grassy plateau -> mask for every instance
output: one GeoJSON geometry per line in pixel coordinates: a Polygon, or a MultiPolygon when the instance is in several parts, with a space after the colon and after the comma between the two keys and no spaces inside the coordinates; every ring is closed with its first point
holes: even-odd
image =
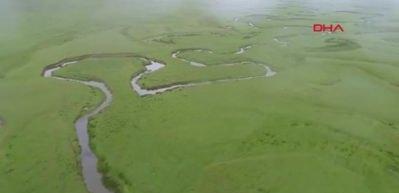
{"type": "Polygon", "coordinates": [[[0,193],[88,193],[82,176],[79,145],[74,127],[75,120],[98,105],[105,98],[99,90],[81,84],[41,76],[43,68],[63,59],[88,54],[115,53],[132,53],[162,62],[167,66],[153,73],[144,75],[139,83],[145,88],[156,88],[169,85],[258,76],[265,74],[264,64],[277,73],[273,76],[236,81],[219,82],[177,89],[151,96],[139,96],[132,88],[130,82],[133,76],[145,70],[145,62],[137,57],[126,58],[118,57],[88,58],[57,71],[55,75],[73,79],[103,81],[113,93],[112,105],[93,118],[89,124],[90,144],[100,161],[98,168],[104,175],[104,182],[114,193],[399,193],[399,2],[392,0],[373,1],[369,0],[332,1],[322,0],[153,0],[0,0],[0,193]],[[312,28],[313,23],[341,24],[346,31],[341,33],[313,33],[312,28]]]}

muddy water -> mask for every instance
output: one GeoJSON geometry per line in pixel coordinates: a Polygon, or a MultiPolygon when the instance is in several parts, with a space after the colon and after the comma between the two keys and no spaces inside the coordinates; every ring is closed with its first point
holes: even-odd
{"type": "Polygon", "coordinates": [[[240,55],[238,54],[242,54],[249,50],[249,49],[253,47],[251,46],[245,46],[247,47],[242,47],[239,49],[240,50],[235,53],[235,54],[240,55]]]}
{"type": "Polygon", "coordinates": [[[88,132],[88,123],[89,119],[97,114],[110,105],[112,101],[112,95],[110,91],[104,83],[92,81],[87,82],[81,82],[84,84],[98,89],[102,91],[105,95],[105,99],[96,109],[89,113],[79,118],[75,123],[75,128],[78,136],[79,142],[81,149],[81,161],[83,173],[84,180],[88,190],[93,193],[110,193],[112,192],[105,187],[102,182],[102,175],[97,169],[97,164],[98,160],[96,156],[90,147],[90,140],[88,132]]]}
{"type": "Polygon", "coordinates": [[[151,61],[149,65],[145,66],[146,67],[146,71],[143,71],[145,72],[139,74],[132,79],[131,84],[133,89],[137,94],[141,96],[150,95],[155,95],[155,94],[164,92],[168,90],[174,89],[176,87],[167,87],[154,90],[148,90],[140,86],[139,81],[144,75],[149,74],[158,70],[164,67],[165,67],[165,65],[157,62],[151,61]]]}
{"type": "MultiPolygon", "coordinates": [[[[264,77],[271,77],[275,75],[276,73],[271,68],[267,66],[262,64],[257,64],[264,67],[265,73],[264,75],[254,76],[245,77],[239,78],[229,78],[210,81],[195,82],[183,84],[176,84],[169,86],[162,87],[157,89],[149,89],[149,90],[141,87],[139,83],[140,80],[144,75],[152,73],[165,67],[165,65],[163,64],[151,61],[151,63],[150,64],[146,66],[146,71],[141,73],[134,77],[133,78],[131,82],[131,85],[134,91],[140,96],[153,95],[159,94],[164,92],[180,88],[190,87],[204,85],[221,82],[231,82],[236,81],[247,80],[264,77]]],[[[226,66],[229,65],[237,65],[235,64],[226,64],[226,66]]]]}
{"type": "Polygon", "coordinates": [[[82,84],[101,90],[105,96],[105,100],[98,106],[92,111],[88,113],[77,119],[75,123],[75,127],[79,143],[81,150],[81,155],[80,155],[82,170],[84,181],[89,192],[94,193],[113,193],[106,188],[102,182],[102,175],[97,169],[97,165],[98,159],[92,150],[90,146],[90,142],[88,130],[88,125],[89,119],[96,115],[110,105],[112,101],[112,95],[111,91],[107,88],[105,84],[101,82],[91,81],[83,81],[58,77],[53,75],[54,72],[70,64],[78,63],[75,61],[73,62],[67,62],[53,68],[48,69],[43,72],[43,77],[50,77],[62,80],[81,83],[82,84]]]}

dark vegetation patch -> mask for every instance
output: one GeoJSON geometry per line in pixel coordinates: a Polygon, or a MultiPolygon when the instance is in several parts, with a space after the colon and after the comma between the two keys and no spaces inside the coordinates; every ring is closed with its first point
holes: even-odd
{"type": "Polygon", "coordinates": [[[131,27],[123,27],[125,28],[121,29],[120,34],[121,32],[121,35],[125,37],[131,41],[136,41],[137,39],[129,32],[130,28],[131,27]]]}
{"type": "Polygon", "coordinates": [[[324,41],[324,42],[328,45],[315,48],[311,48],[307,49],[310,51],[321,52],[333,52],[344,51],[355,50],[361,48],[361,45],[354,41],[349,39],[341,38],[329,38],[324,41]]]}
{"type": "Polygon", "coordinates": [[[189,37],[200,36],[209,35],[221,37],[226,37],[230,33],[235,31],[237,30],[230,26],[222,26],[221,28],[225,31],[223,32],[214,31],[212,32],[197,32],[185,33],[181,33],[165,34],[161,35],[151,38],[146,38],[148,39],[155,42],[166,44],[176,44],[176,39],[180,38],[189,37]]]}
{"type": "Polygon", "coordinates": [[[399,88],[399,82],[391,82],[391,85],[399,88]]]}
{"type": "Polygon", "coordinates": [[[258,31],[251,31],[253,32],[249,32],[244,35],[243,39],[250,39],[255,37],[259,35],[260,34],[262,33],[258,31]]]}
{"type": "Polygon", "coordinates": [[[337,13],[341,13],[356,14],[364,14],[361,12],[357,11],[343,10],[339,10],[335,12],[337,13]]]}
{"type": "Polygon", "coordinates": [[[161,38],[159,39],[155,39],[152,41],[165,44],[176,44],[176,43],[173,39],[169,38],[161,38]]]}
{"type": "MultiPolygon", "coordinates": [[[[325,130],[324,129],[330,133],[331,138],[325,139],[316,138],[313,140],[308,140],[304,141],[299,139],[294,138],[268,130],[260,130],[254,133],[243,140],[241,142],[239,150],[245,155],[249,155],[256,152],[258,153],[267,150],[279,148],[295,150],[306,149],[312,149],[316,151],[327,152],[336,152],[341,157],[348,161],[352,160],[352,158],[356,159],[356,157],[363,157],[368,160],[374,160],[381,163],[385,163],[389,165],[399,165],[399,154],[392,151],[388,150],[381,145],[371,142],[364,138],[352,134],[341,128],[336,128],[309,121],[295,121],[290,123],[286,126],[296,130],[301,129],[318,127],[321,130],[325,130]]],[[[398,168],[394,168],[395,173],[398,168]]]]}
{"type": "MultiPolygon", "coordinates": [[[[123,192],[123,187],[127,185],[131,186],[131,183],[126,177],[123,173],[119,172],[116,176],[112,170],[111,172],[111,168],[105,157],[106,156],[98,155],[98,163],[97,168],[99,172],[103,175],[102,181],[105,186],[109,189],[114,191],[115,193],[119,193],[123,192]]],[[[90,145],[91,149],[95,152],[98,152],[95,143],[93,142],[96,138],[96,135],[94,131],[96,127],[96,122],[92,120],[89,121],[88,130],[91,141],[90,139],[90,145]]]]}
{"type": "Polygon", "coordinates": [[[156,42],[164,43],[168,44],[175,43],[173,39],[175,38],[182,37],[189,37],[202,35],[202,33],[193,32],[191,33],[166,33],[150,37],[145,38],[142,40],[148,40],[156,42]]]}
{"type": "Polygon", "coordinates": [[[0,128],[2,128],[5,124],[5,123],[4,119],[0,116],[0,128]]]}

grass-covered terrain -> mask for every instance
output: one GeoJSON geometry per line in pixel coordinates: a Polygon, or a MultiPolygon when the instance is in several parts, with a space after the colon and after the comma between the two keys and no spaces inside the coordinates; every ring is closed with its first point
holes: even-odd
{"type": "Polygon", "coordinates": [[[143,78],[140,83],[145,87],[260,75],[265,71],[259,64],[270,66],[278,74],[273,77],[211,84],[180,89],[153,96],[139,97],[131,88],[130,81],[133,75],[144,69],[142,60],[135,58],[105,58],[87,59],[57,71],[57,75],[75,79],[104,81],[111,90],[114,96],[112,105],[90,122],[91,145],[100,159],[100,170],[105,173],[107,183],[117,192],[145,193],[321,193],[397,193],[399,189],[399,43],[399,4],[393,1],[320,1],[303,0],[289,1],[203,1],[199,0],[141,1],[93,1],[38,1],[2,0],[0,4],[0,113],[0,192],[15,193],[87,193],[81,174],[79,158],[79,148],[73,123],[76,118],[99,103],[103,97],[99,91],[76,83],[41,77],[43,68],[64,58],[93,53],[110,53],[133,52],[165,63],[166,67],[143,78]],[[312,33],[312,23],[342,23],[345,33],[312,33]],[[207,67],[192,66],[189,61],[201,63],[207,67]],[[252,46],[241,54],[236,54],[240,48],[252,46]],[[181,51],[177,59],[171,56],[177,51],[181,51]]]}

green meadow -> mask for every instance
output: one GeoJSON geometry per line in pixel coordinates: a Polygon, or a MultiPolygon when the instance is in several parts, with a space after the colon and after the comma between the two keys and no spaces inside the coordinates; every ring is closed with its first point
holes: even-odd
{"type": "Polygon", "coordinates": [[[100,91],[78,83],[41,77],[43,68],[65,58],[95,53],[134,53],[167,64],[161,70],[146,75],[139,81],[144,88],[157,88],[167,85],[259,76],[265,73],[264,64],[276,72],[275,76],[236,81],[218,82],[173,90],[155,95],[141,97],[132,88],[130,82],[133,76],[144,70],[146,63],[139,58],[106,57],[86,59],[57,71],[55,75],[78,80],[95,80],[104,82],[112,92],[113,100],[111,105],[89,122],[90,145],[99,159],[99,169],[104,175],[104,184],[117,193],[399,193],[399,2],[388,0],[378,2],[366,0],[344,1],[285,0],[281,1],[207,0],[85,0],[39,1],[0,0],[0,193],[88,193],[81,173],[80,150],[74,126],[76,118],[90,111],[105,98],[100,91]],[[314,33],[311,26],[315,23],[340,23],[346,31],[341,33],[314,33]],[[194,66],[190,62],[205,64],[206,68],[194,66]],[[244,47],[244,52],[237,54],[244,47]]]}

